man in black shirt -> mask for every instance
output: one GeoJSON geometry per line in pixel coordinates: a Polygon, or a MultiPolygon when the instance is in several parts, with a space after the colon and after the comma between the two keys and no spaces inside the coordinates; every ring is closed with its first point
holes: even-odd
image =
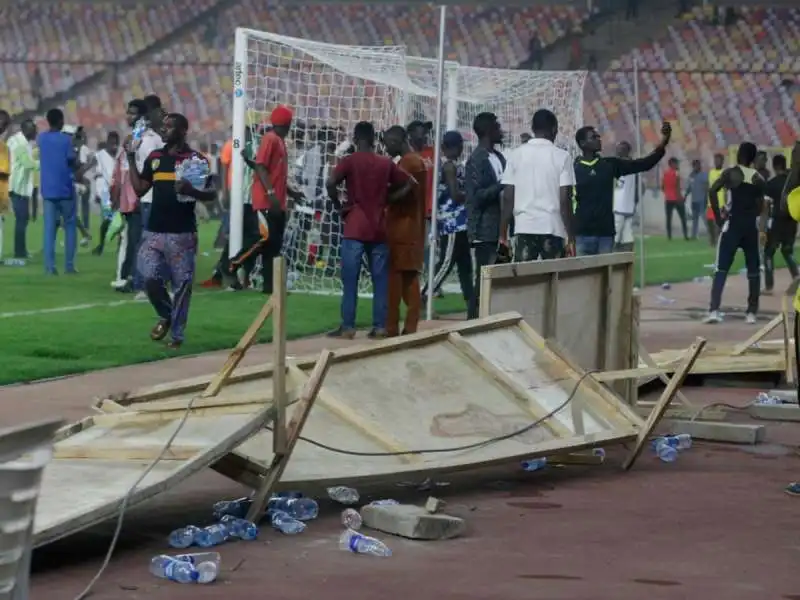
{"type": "Polygon", "coordinates": [[[186,142],[188,121],[182,114],[172,113],[164,121],[166,146],[152,152],[146,159],[141,174],[137,168],[134,152],[128,146],[131,185],[140,198],[152,189],[152,205],[137,259],[138,267],[145,281],[145,291],[159,318],[150,335],[154,341],[160,341],[171,331],[170,348],[177,349],[183,342],[191,295],[197,245],[197,231],[195,213],[195,201],[214,202],[217,191],[207,184],[204,190],[195,189],[187,180],[176,180],[176,167],[185,160],[196,159],[209,163],[204,156],[190,148],[186,142]],[[170,281],[174,297],[170,298],[166,288],[166,280],[170,281]]]}
{"type": "Polygon", "coordinates": [[[774,285],[774,254],[779,248],[793,279],[798,277],[798,266],[793,254],[795,238],[797,233],[797,223],[790,217],[786,208],[781,206],[781,197],[788,178],[787,164],[785,156],[779,154],[773,157],[772,165],[775,176],[766,183],[766,195],[769,199],[769,217],[767,225],[767,238],[764,250],[764,289],[762,293],[771,296],[774,285]]]}
{"type": "Polygon", "coordinates": [[[759,301],[760,279],[760,246],[765,239],[767,217],[764,199],[766,184],[753,166],[758,152],[754,143],[743,142],[737,152],[737,165],[725,170],[709,189],[709,196],[716,223],[721,230],[717,248],[716,269],[712,285],[709,313],[704,323],[719,323],[723,320],[719,310],[728,272],[739,248],[743,249],[748,281],[748,293],[746,323],[755,324],[759,301]],[[723,188],[730,190],[730,201],[723,211],[716,201],[717,193],[723,188]]]}
{"type": "Polygon", "coordinates": [[[636,174],[650,170],[663,158],[671,136],[671,125],[665,122],[662,127],[662,141],[652,153],[640,159],[623,159],[616,157],[601,157],[602,144],[600,134],[591,126],[581,127],[576,134],[576,141],[582,154],[575,162],[575,211],[573,220],[577,255],[582,256],[609,253],[613,251],[615,234],[615,220],[613,208],[613,201],[615,181],[619,177],[636,174]]]}

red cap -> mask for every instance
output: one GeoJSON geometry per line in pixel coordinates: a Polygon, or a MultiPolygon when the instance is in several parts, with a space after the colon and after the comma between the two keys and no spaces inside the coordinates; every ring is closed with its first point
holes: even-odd
{"type": "Polygon", "coordinates": [[[280,105],[271,112],[270,120],[273,127],[278,126],[290,126],[293,116],[292,110],[286,106],[280,105]]]}

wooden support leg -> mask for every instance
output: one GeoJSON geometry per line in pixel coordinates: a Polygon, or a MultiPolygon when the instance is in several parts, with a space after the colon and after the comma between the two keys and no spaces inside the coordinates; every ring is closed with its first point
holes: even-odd
{"type": "Polygon", "coordinates": [[[214,377],[205,389],[199,396],[205,398],[216,396],[225,384],[230,376],[244,357],[246,353],[256,340],[258,333],[263,325],[272,313],[274,308],[272,299],[269,299],[231,352],[222,368],[214,377]]]}
{"type": "Polygon", "coordinates": [[[273,260],[273,288],[272,303],[274,308],[272,345],[273,355],[273,372],[272,376],[273,396],[273,401],[276,411],[275,426],[273,432],[273,451],[276,455],[284,453],[286,448],[285,426],[286,422],[286,313],[287,283],[286,260],[281,255],[273,260]]]}
{"type": "MultiPolygon", "coordinates": [[[[300,399],[285,433],[286,437],[286,445],[284,453],[274,455],[273,459],[268,472],[264,477],[260,487],[255,493],[251,507],[247,515],[247,519],[254,522],[258,520],[264,513],[273,490],[280,479],[291,457],[294,448],[327,373],[333,354],[327,350],[323,350],[301,393],[300,399]]],[[[277,421],[275,427],[277,430],[277,421]]]]}
{"type": "Polygon", "coordinates": [[[623,469],[629,470],[643,450],[653,432],[668,408],[670,403],[690,371],[707,342],[704,338],[697,338],[682,363],[678,367],[669,383],[641,429],[634,449],[623,464],[623,469]]]}
{"type": "Polygon", "coordinates": [[[778,315],[761,328],[745,341],[735,346],[731,355],[734,356],[740,356],[753,346],[762,340],[785,321],[783,313],[778,315]]]}
{"type": "Polygon", "coordinates": [[[786,384],[793,387],[796,383],[797,371],[797,366],[795,363],[795,352],[793,346],[795,342],[792,330],[793,320],[790,309],[793,297],[785,295],[782,298],[781,315],[785,365],[785,376],[786,384]]]}
{"type": "MultiPolygon", "coordinates": [[[[657,368],[657,365],[651,356],[644,347],[640,345],[639,348],[639,355],[641,359],[648,367],[657,368]]],[[[684,406],[689,409],[693,408],[693,404],[688,399],[680,390],[676,390],[676,399],[684,406]]],[[[666,386],[670,386],[671,379],[664,373],[660,373],[657,377],[666,386]]]]}

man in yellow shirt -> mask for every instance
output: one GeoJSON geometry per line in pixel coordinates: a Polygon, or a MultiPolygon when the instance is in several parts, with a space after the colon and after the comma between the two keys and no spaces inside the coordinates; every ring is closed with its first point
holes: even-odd
{"type": "Polygon", "coordinates": [[[7,111],[0,109],[0,259],[2,259],[3,249],[3,237],[5,216],[8,212],[10,202],[8,189],[11,170],[10,158],[7,144],[5,139],[5,135],[10,125],[11,119],[7,111]]]}
{"type": "MultiPolygon", "coordinates": [[[[709,241],[712,246],[716,246],[717,241],[719,234],[719,228],[717,225],[710,202],[707,207],[706,216],[707,230],[709,233],[709,241]]],[[[724,156],[721,154],[714,154],[714,168],[709,171],[708,180],[709,189],[713,186],[714,182],[719,178],[724,170],[724,156]]],[[[717,194],[718,205],[721,209],[724,208],[726,201],[726,190],[722,188],[717,194]]]]}

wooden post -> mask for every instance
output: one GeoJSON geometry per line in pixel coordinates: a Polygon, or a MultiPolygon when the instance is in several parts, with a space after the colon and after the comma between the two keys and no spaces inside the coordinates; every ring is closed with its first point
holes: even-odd
{"type": "Polygon", "coordinates": [[[273,353],[273,372],[272,376],[273,394],[273,402],[276,409],[275,427],[273,433],[273,451],[276,455],[285,453],[286,447],[285,427],[286,423],[286,311],[287,285],[286,260],[281,255],[273,260],[273,291],[272,300],[274,309],[272,345],[273,353]]]}
{"type": "MultiPolygon", "coordinates": [[[[302,390],[298,404],[291,421],[284,432],[286,443],[283,453],[279,454],[275,453],[269,469],[254,496],[252,504],[247,515],[248,521],[257,522],[263,515],[275,485],[279,482],[300,435],[329,368],[333,353],[328,350],[323,350],[302,390]]],[[[273,436],[278,432],[277,418],[273,430],[273,436]]]]}
{"type": "Polygon", "coordinates": [[[666,412],[672,399],[678,391],[708,341],[698,337],[688,352],[682,363],[677,369],[640,431],[635,447],[623,464],[623,470],[629,470],[641,453],[648,440],[666,412]]]}

